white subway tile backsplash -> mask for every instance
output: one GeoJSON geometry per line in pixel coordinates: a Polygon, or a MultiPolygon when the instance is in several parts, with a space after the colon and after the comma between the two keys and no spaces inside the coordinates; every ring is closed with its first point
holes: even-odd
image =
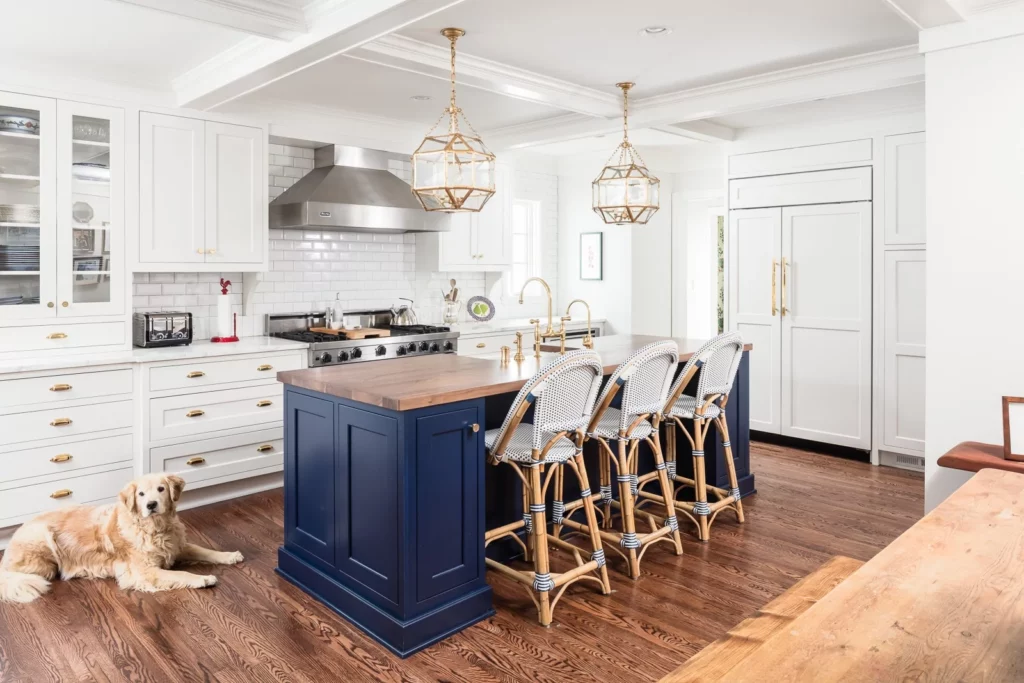
{"type": "MultiPolygon", "coordinates": [[[[440,322],[442,291],[448,291],[450,278],[456,278],[463,300],[488,293],[488,281],[483,273],[416,272],[416,234],[383,234],[325,231],[298,231],[270,229],[270,272],[245,276],[260,279],[251,295],[252,315],[241,315],[242,273],[135,273],[133,280],[133,308],[137,311],[185,309],[193,314],[196,338],[208,338],[215,333],[213,320],[220,291],[219,282],[222,277],[232,281],[232,303],[237,314],[238,332],[241,336],[263,335],[266,314],[324,310],[338,295],[344,307],[350,310],[389,308],[401,297],[414,299],[421,322],[440,322]]],[[[557,178],[550,175],[516,172],[516,197],[542,201],[543,235],[546,245],[557,245],[557,178]]],[[[272,200],[314,167],[312,149],[270,144],[269,193],[272,200]]],[[[556,287],[557,253],[553,247],[544,251],[543,276],[556,287]]],[[[411,178],[411,163],[396,161],[389,165],[389,171],[409,182],[411,178]]],[[[500,316],[519,317],[519,313],[498,312],[500,316]]]]}

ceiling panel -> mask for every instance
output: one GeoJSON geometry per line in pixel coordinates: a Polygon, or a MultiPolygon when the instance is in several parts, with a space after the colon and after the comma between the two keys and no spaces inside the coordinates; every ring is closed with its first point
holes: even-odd
{"type": "Polygon", "coordinates": [[[916,43],[918,34],[882,0],[647,0],[624,4],[619,0],[517,0],[513,3],[490,0],[467,0],[398,32],[421,41],[445,44],[438,31],[447,26],[460,26],[468,31],[458,44],[463,52],[590,87],[613,90],[615,81],[636,80],[636,96],[644,97],[837,58],[916,43]],[[651,38],[637,33],[647,26],[668,26],[672,34],[651,38]]]}
{"type": "Polygon", "coordinates": [[[2,2],[0,20],[5,66],[39,67],[53,69],[90,80],[107,81],[143,87],[165,88],[171,80],[243,40],[248,35],[225,27],[112,0],[38,0],[19,2],[2,2]]]}
{"type": "MultiPolygon", "coordinates": [[[[340,55],[282,79],[254,93],[253,98],[285,100],[292,104],[308,105],[400,120],[422,123],[424,130],[435,121],[448,102],[450,86],[448,81],[340,55]],[[431,96],[431,101],[415,101],[412,96],[431,96]]],[[[457,95],[459,105],[464,111],[472,125],[480,131],[547,118],[564,112],[545,106],[460,85],[457,95]]]]}
{"type": "Polygon", "coordinates": [[[710,119],[714,123],[737,129],[774,125],[788,125],[810,123],[831,122],[877,115],[893,112],[923,109],[925,104],[925,83],[919,83],[901,87],[771,108],[710,119]]]}

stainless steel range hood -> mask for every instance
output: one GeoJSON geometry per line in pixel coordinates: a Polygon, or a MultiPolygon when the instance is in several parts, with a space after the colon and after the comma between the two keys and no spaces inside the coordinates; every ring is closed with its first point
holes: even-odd
{"type": "Polygon", "coordinates": [[[315,168],[269,204],[270,228],[287,229],[347,230],[353,231],[391,233],[448,231],[450,222],[447,216],[425,212],[412,194],[410,186],[387,169],[389,160],[408,162],[409,157],[380,151],[347,146],[329,145],[315,150],[315,168]]]}

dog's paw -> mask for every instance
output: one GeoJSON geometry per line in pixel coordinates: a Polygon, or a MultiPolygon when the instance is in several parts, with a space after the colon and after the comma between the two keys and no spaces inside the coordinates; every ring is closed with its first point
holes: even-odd
{"type": "Polygon", "coordinates": [[[244,561],[244,557],[241,552],[235,552],[229,553],[224,563],[228,565],[233,565],[238,563],[244,561]]]}
{"type": "Polygon", "coordinates": [[[196,587],[208,587],[216,585],[217,581],[217,577],[213,575],[204,575],[199,577],[200,581],[199,585],[196,587]]]}

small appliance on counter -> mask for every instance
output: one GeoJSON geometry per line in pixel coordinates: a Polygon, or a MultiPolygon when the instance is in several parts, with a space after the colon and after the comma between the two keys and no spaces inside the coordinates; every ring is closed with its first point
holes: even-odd
{"type": "Polygon", "coordinates": [[[145,348],[190,345],[193,339],[192,313],[182,312],[151,312],[133,314],[133,346],[145,348]]]}

